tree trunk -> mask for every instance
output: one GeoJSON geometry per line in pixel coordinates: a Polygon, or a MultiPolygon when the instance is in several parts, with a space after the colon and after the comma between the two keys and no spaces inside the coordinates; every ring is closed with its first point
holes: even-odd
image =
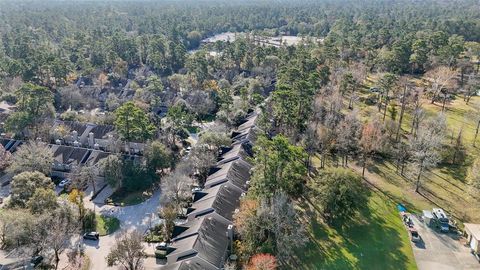
{"type": "Polygon", "coordinates": [[[401,110],[399,120],[399,124],[397,128],[395,140],[397,142],[399,141],[399,137],[404,114],[406,101],[406,94],[407,86],[405,86],[403,94],[402,101],[401,110]]]}
{"type": "Polygon", "coordinates": [[[378,112],[381,112],[382,102],[382,95],[380,94],[378,94],[378,100],[377,98],[378,102],[377,106],[378,108],[378,112]]]}
{"type": "Polygon", "coordinates": [[[388,102],[386,102],[385,105],[383,116],[382,122],[383,121],[384,123],[386,116],[387,109],[388,105],[388,102]]]}
{"type": "Polygon", "coordinates": [[[475,134],[473,142],[473,146],[475,147],[476,140],[479,132],[480,124],[480,119],[477,123],[476,131],[475,134]]]}
{"type": "Polygon", "coordinates": [[[442,111],[445,111],[446,102],[447,98],[447,94],[445,92],[442,106],[442,111]]]}
{"type": "Polygon", "coordinates": [[[58,269],[58,265],[60,260],[59,255],[57,250],[55,250],[55,269],[58,269]]]}
{"type": "Polygon", "coordinates": [[[363,157],[362,172],[362,176],[363,178],[365,174],[366,162],[366,154],[364,154],[363,157]]]}
{"type": "Polygon", "coordinates": [[[472,96],[473,96],[473,92],[472,94],[469,90],[468,95],[466,98],[466,105],[468,105],[472,96]]]}
{"type": "Polygon", "coordinates": [[[420,167],[420,170],[417,177],[416,186],[415,192],[418,193],[419,193],[420,181],[421,176],[423,169],[423,163],[420,167]]]}
{"type": "Polygon", "coordinates": [[[386,116],[386,114],[389,103],[389,91],[387,90],[385,94],[385,98],[384,96],[385,102],[385,106],[383,116],[383,120],[382,120],[384,123],[386,116]]]}

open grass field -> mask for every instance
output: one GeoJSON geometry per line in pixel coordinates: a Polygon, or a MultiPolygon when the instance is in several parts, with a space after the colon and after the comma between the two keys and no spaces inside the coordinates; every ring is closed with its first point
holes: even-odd
{"type": "Polygon", "coordinates": [[[396,208],[396,204],[380,192],[371,190],[368,205],[364,206],[358,215],[349,221],[329,226],[323,223],[315,205],[307,203],[301,206],[308,225],[310,240],[306,247],[298,251],[297,263],[299,263],[298,269],[377,269],[381,270],[390,269],[400,270],[405,269],[417,269],[408,235],[396,208]]]}
{"type": "MultiPolygon", "coordinates": [[[[443,150],[444,162],[426,173],[422,179],[422,187],[419,194],[414,192],[414,176],[410,174],[407,166],[405,176],[401,176],[396,172],[396,168],[392,161],[384,160],[376,160],[373,165],[369,167],[369,171],[377,186],[385,193],[410,206],[414,211],[418,211],[436,206],[443,208],[451,215],[463,222],[480,222],[480,206],[478,202],[480,195],[478,191],[472,189],[469,185],[469,171],[474,161],[480,157],[480,135],[477,139],[477,147],[473,146],[478,116],[474,116],[480,108],[480,97],[473,97],[467,106],[462,96],[456,96],[451,102],[447,103],[445,114],[448,128],[443,150]],[[453,152],[452,148],[460,131],[462,131],[462,142],[467,157],[460,163],[452,164],[450,156],[453,152]]],[[[357,107],[360,111],[361,119],[365,121],[379,114],[376,106],[368,106],[358,102],[357,107]]],[[[431,104],[430,100],[425,99],[422,104],[427,116],[433,116],[443,111],[441,103],[431,104]]],[[[402,129],[405,135],[410,132],[412,119],[411,111],[407,110],[405,114],[402,129]]],[[[361,95],[368,96],[367,88],[375,84],[376,78],[369,78],[361,95]]],[[[387,118],[391,118],[388,111],[387,118]]]]}
{"type": "MultiPolygon", "coordinates": [[[[437,207],[443,208],[451,215],[463,222],[480,222],[479,194],[469,186],[469,172],[474,160],[480,158],[480,140],[475,148],[473,144],[477,122],[473,115],[480,107],[480,97],[474,97],[467,106],[460,95],[446,105],[445,114],[448,128],[443,150],[444,160],[438,167],[425,173],[422,179],[422,187],[419,194],[415,192],[414,177],[407,166],[405,176],[401,176],[392,160],[376,160],[369,166],[365,177],[373,186],[368,204],[352,221],[329,226],[323,223],[314,201],[301,206],[310,234],[310,241],[307,247],[298,252],[297,264],[299,269],[417,269],[407,233],[396,209],[396,203],[403,203],[409,211],[418,213],[422,210],[437,207]],[[451,149],[460,130],[462,131],[462,141],[466,156],[462,162],[453,165],[449,156],[451,149]]],[[[360,102],[355,105],[360,111],[360,117],[364,122],[379,114],[376,105],[370,106],[360,102]]],[[[424,100],[423,107],[428,116],[433,116],[442,111],[441,104],[431,104],[429,100],[424,100]]],[[[402,127],[404,137],[410,132],[412,118],[411,111],[406,110],[402,127]]],[[[362,173],[359,165],[352,161],[349,166],[357,172],[362,173]]],[[[372,78],[367,87],[373,85],[376,78],[372,78]]],[[[369,94],[365,89],[362,93],[365,97],[369,94]]],[[[314,164],[319,161],[315,157],[314,164]]],[[[387,113],[387,119],[391,116],[387,113]]]]}

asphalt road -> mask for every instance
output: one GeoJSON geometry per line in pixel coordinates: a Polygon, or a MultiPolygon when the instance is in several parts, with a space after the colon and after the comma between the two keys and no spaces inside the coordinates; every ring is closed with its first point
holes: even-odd
{"type": "MultiPolygon", "coordinates": [[[[140,204],[131,206],[121,207],[95,205],[95,209],[97,213],[110,216],[113,216],[120,220],[120,230],[110,235],[100,237],[100,241],[95,241],[85,240],[84,243],[86,248],[85,251],[89,257],[91,262],[91,269],[96,270],[117,269],[107,267],[105,259],[109,252],[110,248],[114,245],[116,236],[123,230],[131,231],[136,230],[142,233],[146,231],[151,226],[159,222],[159,218],[156,214],[160,199],[160,192],[156,191],[150,199],[140,204]]],[[[148,259],[145,263],[146,269],[158,269],[154,259],[148,259]]],[[[93,203],[89,203],[86,207],[93,209],[93,203]]]]}
{"type": "Polygon", "coordinates": [[[480,265],[479,263],[470,252],[470,249],[462,244],[458,235],[451,234],[439,233],[431,229],[419,220],[416,216],[412,215],[412,219],[414,223],[414,227],[419,233],[422,238],[421,243],[412,243],[414,256],[419,270],[467,270],[480,269],[480,265]]]}

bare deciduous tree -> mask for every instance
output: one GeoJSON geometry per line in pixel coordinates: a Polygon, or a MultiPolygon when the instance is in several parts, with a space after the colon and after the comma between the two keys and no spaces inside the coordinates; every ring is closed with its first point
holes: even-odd
{"type": "Polygon", "coordinates": [[[143,261],[146,256],[144,252],[144,248],[142,244],[143,238],[142,234],[136,231],[128,233],[129,232],[123,232],[117,236],[115,245],[111,248],[110,252],[106,258],[108,266],[121,265],[123,269],[128,270],[139,270],[143,269],[143,261]]]}
{"type": "Polygon", "coordinates": [[[371,155],[377,151],[382,147],[384,139],[381,128],[380,123],[376,120],[372,121],[363,126],[362,134],[360,142],[360,146],[362,151],[363,158],[362,165],[362,176],[364,176],[366,166],[367,162],[371,155]]]}
{"type": "Polygon", "coordinates": [[[162,204],[173,203],[177,206],[180,206],[191,194],[191,188],[194,182],[193,179],[184,174],[177,172],[168,175],[162,178],[161,188],[162,192],[161,199],[162,204]]]}
{"type": "Polygon", "coordinates": [[[441,66],[427,73],[426,76],[429,81],[429,86],[428,91],[431,97],[431,103],[434,104],[437,98],[441,92],[444,88],[449,87],[449,85],[456,74],[456,72],[450,68],[443,66],[441,66]]]}
{"type": "Polygon", "coordinates": [[[209,169],[215,164],[217,155],[209,151],[209,146],[205,144],[198,144],[192,148],[188,161],[194,169],[196,174],[197,174],[199,183],[202,184],[204,183],[208,175],[209,169]]]}
{"type": "Polygon", "coordinates": [[[440,160],[439,149],[444,136],[445,126],[446,124],[444,115],[439,115],[439,116],[428,120],[418,131],[417,136],[412,136],[410,142],[412,150],[412,164],[417,171],[416,182],[416,187],[415,191],[418,192],[420,187],[420,183],[421,177],[426,170],[435,166],[440,160]]]}
{"type": "Polygon", "coordinates": [[[0,145],[0,171],[2,171],[9,167],[12,161],[12,157],[11,153],[6,150],[3,146],[4,145],[0,145]]]}
{"type": "Polygon", "coordinates": [[[8,171],[15,174],[28,171],[38,171],[46,175],[50,173],[53,161],[53,155],[52,151],[48,146],[48,145],[42,142],[33,141],[29,141],[18,148],[18,150],[14,153],[13,158],[13,162],[7,170],[8,171]]]}

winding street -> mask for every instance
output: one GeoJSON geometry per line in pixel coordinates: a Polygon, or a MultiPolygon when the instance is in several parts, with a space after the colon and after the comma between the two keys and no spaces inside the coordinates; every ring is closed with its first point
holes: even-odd
{"type": "MultiPolygon", "coordinates": [[[[105,259],[109,252],[111,247],[115,245],[115,237],[123,230],[131,231],[136,230],[142,233],[146,231],[153,224],[158,223],[159,219],[156,214],[160,199],[160,192],[158,189],[150,198],[141,204],[123,207],[119,207],[106,205],[102,206],[96,203],[90,202],[86,203],[86,207],[93,210],[95,207],[95,211],[99,214],[115,217],[120,220],[120,229],[112,234],[110,235],[100,237],[99,241],[84,240],[85,252],[91,260],[91,270],[98,270],[115,269],[117,268],[108,267],[105,259]]],[[[157,269],[154,259],[149,258],[145,262],[145,269],[157,269]]]]}

